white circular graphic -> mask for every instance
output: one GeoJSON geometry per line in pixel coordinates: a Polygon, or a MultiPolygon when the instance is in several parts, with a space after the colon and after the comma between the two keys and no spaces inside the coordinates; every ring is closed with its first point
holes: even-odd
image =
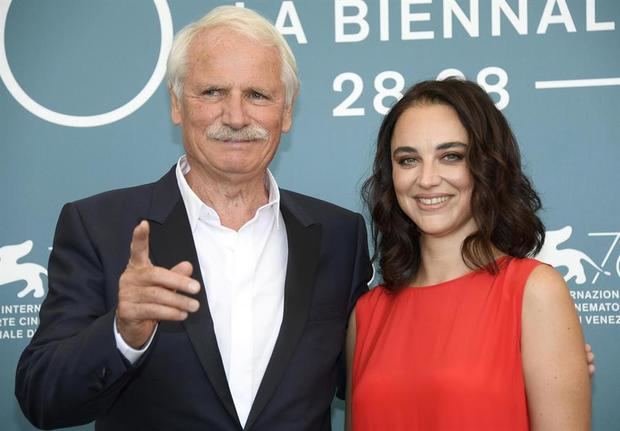
{"type": "Polygon", "coordinates": [[[95,127],[115,122],[131,114],[138,109],[154,94],[165,75],[167,57],[173,40],[173,26],[169,7],[166,0],[153,0],[159,17],[161,36],[161,43],[158,60],[152,75],[145,86],[134,98],[124,105],[111,111],[101,114],[85,116],[67,115],[53,111],[41,105],[32,99],[20,86],[11,72],[6,53],[5,38],[6,19],[12,0],[0,0],[0,77],[11,94],[24,108],[40,118],[49,122],[70,127],[95,127]]]}

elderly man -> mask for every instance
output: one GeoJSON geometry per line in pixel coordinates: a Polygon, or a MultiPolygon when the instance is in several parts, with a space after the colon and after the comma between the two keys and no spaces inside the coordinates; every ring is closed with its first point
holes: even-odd
{"type": "Polygon", "coordinates": [[[109,192],[65,205],[60,215],[49,265],[49,292],[41,310],[39,329],[21,357],[17,370],[16,393],[24,413],[37,427],[64,427],[96,421],[96,430],[330,430],[330,406],[336,387],[340,356],[348,314],[371,275],[363,217],[320,200],[279,189],[267,167],[276,152],[282,134],[291,128],[293,104],[298,88],[295,61],[288,45],[271,24],[255,13],[242,8],[220,7],[178,33],[168,62],[172,121],[182,128],[185,154],[165,176],[153,184],[109,192]]]}

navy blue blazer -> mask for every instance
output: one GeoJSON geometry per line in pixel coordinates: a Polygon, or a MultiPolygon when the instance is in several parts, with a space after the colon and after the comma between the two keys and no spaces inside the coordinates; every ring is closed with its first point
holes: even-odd
{"type": "Polygon", "coordinates": [[[156,183],[108,192],[65,205],[60,214],[48,269],[49,291],[40,311],[40,326],[18,362],[15,392],[23,411],[34,425],[43,428],[67,427],[96,421],[95,430],[254,430],[259,431],[330,430],[330,405],[336,389],[348,315],[358,297],[366,291],[372,271],[369,261],[365,223],[360,215],[308,196],[282,190],[280,208],[286,226],[289,250],[285,286],[283,322],[269,363],[244,428],[239,423],[218,348],[206,296],[202,290],[196,296],[202,306],[184,322],[161,322],[149,349],[135,365],[130,365],[117,350],[113,333],[113,323],[117,301],[118,280],[128,261],[132,231],[142,218],[150,221],[150,253],[153,264],[169,268],[183,260],[191,261],[195,269],[193,277],[203,284],[191,231],[173,168],[156,183]]]}

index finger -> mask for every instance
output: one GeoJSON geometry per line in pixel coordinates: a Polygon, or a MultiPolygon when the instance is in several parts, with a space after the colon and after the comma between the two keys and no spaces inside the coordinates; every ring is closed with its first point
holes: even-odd
{"type": "Polygon", "coordinates": [[[151,264],[149,256],[149,230],[150,232],[149,224],[146,220],[142,220],[136,227],[133,232],[130,247],[130,255],[129,264],[137,266],[146,266],[151,264]]]}

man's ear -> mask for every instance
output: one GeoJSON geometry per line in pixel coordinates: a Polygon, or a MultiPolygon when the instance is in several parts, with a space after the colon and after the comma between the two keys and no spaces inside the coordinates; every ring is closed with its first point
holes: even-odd
{"type": "Polygon", "coordinates": [[[284,108],[282,125],[281,129],[282,133],[287,133],[290,129],[292,125],[292,121],[293,111],[294,101],[293,101],[290,106],[285,106],[284,108]]]}
{"type": "Polygon", "coordinates": [[[170,98],[170,113],[172,122],[176,125],[181,124],[182,120],[181,109],[182,111],[181,103],[176,94],[173,90],[171,86],[169,86],[168,91],[170,98]]]}

